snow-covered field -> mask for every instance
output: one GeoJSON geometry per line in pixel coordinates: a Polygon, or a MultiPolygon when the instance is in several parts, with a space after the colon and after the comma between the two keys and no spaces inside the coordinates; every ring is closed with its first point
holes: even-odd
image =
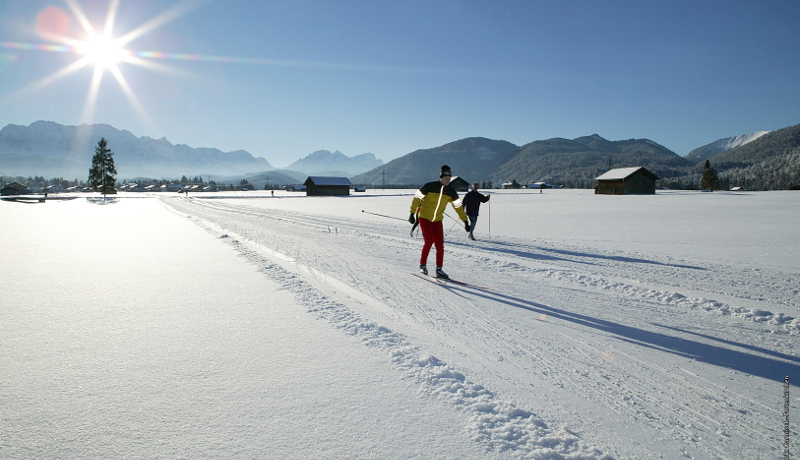
{"type": "Polygon", "coordinates": [[[474,243],[447,217],[445,270],[454,278],[488,288],[477,289],[415,277],[422,237],[411,238],[406,220],[413,190],[377,190],[348,197],[308,197],[286,192],[251,192],[193,196],[125,194],[105,200],[96,196],[43,204],[1,202],[0,325],[0,458],[311,458],[762,459],[783,457],[784,377],[791,377],[792,454],[796,456],[800,367],[800,192],[737,193],[661,192],[654,196],[596,196],[589,190],[493,191],[490,204],[483,205],[474,243]]]}

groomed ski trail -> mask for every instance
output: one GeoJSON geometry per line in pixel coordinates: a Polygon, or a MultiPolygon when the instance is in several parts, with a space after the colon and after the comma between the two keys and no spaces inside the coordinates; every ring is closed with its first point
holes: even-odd
{"type": "Polygon", "coordinates": [[[665,260],[617,251],[607,254],[586,247],[555,246],[520,238],[477,243],[446,241],[446,265],[451,272],[476,274],[492,291],[446,289],[397,275],[418,260],[419,242],[409,239],[406,226],[273,210],[255,204],[217,200],[170,198],[161,202],[214,231],[232,236],[229,241],[267,275],[282,281],[308,308],[349,333],[363,335],[366,344],[385,346],[400,368],[414,376],[431,395],[452,398],[454,404],[469,408],[468,426],[475,440],[491,451],[512,451],[524,456],[541,455],[543,439],[552,439],[566,458],[664,458],[648,446],[648,438],[675,445],[675,449],[698,458],[751,458],[780,444],[779,433],[772,429],[779,410],[749,397],[750,389],[768,384],[770,377],[737,370],[736,359],[762,360],[764,368],[773,361],[798,365],[790,352],[780,353],[790,334],[799,331],[797,318],[781,312],[797,310],[796,296],[788,295],[764,299],[752,294],[759,285],[785,278],[786,289],[800,284],[795,275],[775,276],[755,273],[734,277],[739,267],[711,266],[697,261],[665,260]],[[631,451],[613,452],[602,448],[621,431],[631,434],[631,451]],[[715,323],[726,323],[722,330],[741,329],[743,345],[732,345],[716,333],[715,323]],[[778,330],[775,345],[767,349],[746,339],[778,330]],[[638,351],[660,349],[663,358],[654,363],[638,351]],[[707,379],[709,365],[715,373],[707,379]]]}

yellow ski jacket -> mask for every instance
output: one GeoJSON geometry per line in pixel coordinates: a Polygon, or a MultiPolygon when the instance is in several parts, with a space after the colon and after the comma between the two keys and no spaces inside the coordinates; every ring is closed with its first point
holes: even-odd
{"type": "Polygon", "coordinates": [[[450,202],[462,221],[467,221],[467,217],[462,202],[454,188],[449,185],[445,186],[438,181],[433,181],[426,184],[416,192],[412,201],[410,212],[413,214],[418,214],[418,218],[422,218],[434,222],[442,222],[446,206],[450,202]]]}

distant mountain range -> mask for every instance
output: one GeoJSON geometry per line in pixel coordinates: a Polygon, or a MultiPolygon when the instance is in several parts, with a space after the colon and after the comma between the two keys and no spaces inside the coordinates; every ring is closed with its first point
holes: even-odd
{"type": "Polygon", "coordinates": [[[455,174],[470,182],[491,182],[494,187],[511,180],[526,184],[542,181],[573,188],[592,188],[595,184],[595,178],[609,169],[626,167],[643,166],[661,178],[661,185],[673,188],[698,188],[704,160],[708,159],[719,175],[723,187],[739,186],[754,190],[781,189],[800,183],[800,124],[771,132],[758,132],[719,140],[694,150],[685,158],[649,139],[608,140],[597,134],[571,139],[557,138],[535,141],[519,146],[506,141],[475,137],[458,140],[438,147],[418,150],[384,164],[370,152],[350,158],[337,151],[319,150],[291,164],[288,168],[276,170],[264,158],[255,158],[246,151],[222,152],[216,149],[173,145],[165,139],[138,138],[129,132],[106,125],[63,126],[52,122],[39,121],[28,126],[9,125],[0,130],[0,175],[63,177],[67,179],[87,177],[95,144],[102,136],[108,140],[121,178],[148,177],[154,178],[202,175],[214,175],[217,182],[247,180],[259,187],[263,183],[282,185],[302,183],[308,175],[348,176],[355,185],[416,187],[428,181],[437,179],[441,166],[447,163],[455,174]]]}
{"type": "Polygon", "coordinates": [[[257,158],[243,150],[225,152],[212,148],[194,148],[180,144],[174,145],[164,138],[137,137],[126,130],[120,130],[105,124],[67,126],[48,121],[37,121],[28,126],[9,124],[0,131],[0,175],[61,177],[69,179],[86,177],[97,142],[102,138],[106,139],[113,155],[119,178],[179,178],[183,176],[212,176],[219,181],[237,181],[243,177],[260,184],[262,180],[277,184],[295,184],[303,181],[309,175],[351,176],[380,166],[384,163],[369,152],[350,158],[338,151],[320,150],[294,162],[288,168],[277,170],[264,158],[257,158]]]}
{"type": "Polygon", "coordinates": [[[649,139],[636,139],[610,141],[596,134],[572,139],[556,138],[532,142],[520,147],[505,141],[476,138],[464,139],[435,148],[416,151],[388,163],[384,166],[350,178],[354,184],[374,186],[389,185],[415,186],[437,178],[440,166],[447,163],[455,174],[470,182],[490,182],[494,187],[513,179],[522,185],[542,181],[573,188],[592,188],[595,184],[595,178],[609,169],[625,167],[643,166],[660,177],[662,186],[673,188],[698,189],[704,160],[708,158],[718,173],[724,188],[739,186],[751,190],[785,189],[800,183],[800,124],[771,132],[761,132],[720,140],[696,150],[696,161],[682,157],[649,139]]]}
{"type": "Polygon", "coordinates": [[[306,175],[347,176],[352,176],[379,167],[383,165],[383,161],[378,159],[371,153],[366,153],[352,157],[348,157],[337,150],[332,153],[327,150],[320,150],[311,154],[306,157],[296,161],[285,168],[286,170],[301,172],[306,175]]]}
{"type": "Polygon", "coordinates": [[[120,177],[175,177],[201,175],[237,175],[274,169],[266,159],[254,157],[244,150],[225,152],[212,148],[193,148],[181,144],[173,145],[166,138],[156,139],[135,136],[127,130],[120,130],[105,124],[67,126],[48,121],[37,121],[26,127],[10,124],[0,130],[0,174],[9,175],[63,177],[67,179],[87,177],[95,147],[101,138],[105,138],[114,154],[114,161],[120,177]]]}

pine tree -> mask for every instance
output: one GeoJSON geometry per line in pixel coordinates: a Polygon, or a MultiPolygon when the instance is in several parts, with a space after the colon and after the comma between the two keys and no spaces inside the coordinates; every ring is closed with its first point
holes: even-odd
{"type": "Polygon", "coordinates": [[[701,179],[700,184],[701,189],[708,190],[719,190],[720,183],[716,171],[711,167],[708,159],[706,159],[703,167],[703,171],[701,179]]]}
{"type": "Polygon", "coordinates": [[[107,141],[102,137],[95,150],[95,154],[92,159],[92,166],[89,171],[89,177],[88,181],[91,187],[96,191],[101,191],[104,195],[117,193],[114,187],[115,183],[115,176],[117,173],[114,163],[113,156],[113,152],[107,148],[107,141]]]}

